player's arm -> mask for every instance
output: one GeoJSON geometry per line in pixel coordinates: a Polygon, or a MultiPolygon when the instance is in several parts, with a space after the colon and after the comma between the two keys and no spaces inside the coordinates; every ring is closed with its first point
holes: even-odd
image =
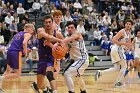
{"type": "Polygon", "coordinates": [[[132,42],[132,44],[134,47],[135,50],[135,41],[136,43],[135,37],[132,42]]]}
{"type": "Polygon", "coordinates": [[[45,38],[49,40],[52,40],[56,42],[61,42],[61,39],[59,39],[53,36],[46,33],[44,28],[39,28],[37,31],[39,35],[40,35],[45,38]]]}
{"type": "Polygon", "coordinates": [[[82,35],[80,33],[77,33],[73,34],[73,35],[62,40],[62,42],[67,44],[68,43],[74,40],[79,39],[79,37],[82,35]]]}
{"type": "Polygon", "coordinates": [[[25,33],[24,39],[23,42],[23,49],[26,56],[27,56],[27,52],[28,54],[27,49],[28,42],[32,35],[28,33],[25,33]]]}
{"type": "MultiPolygon", "coordinates": [[[[44,41],[44,45],[47,45],[50,46],[52,49],[54,45],[51,43],[52,42],[53,42],[52,40],[48,41],[46,40],[44,41]],[[50,41],[51,41],[51,42],[50,41]]],[[[61,34],[61,32],[58,31],[56,31],[56,37],[60,39],[64,39],[64,36],[61,34]]]]}
{"type": "Polygon", "coordinates": [[[120,31],[113,37],[112,41],[113,43],[118,45],[122,45],[126,46],[126,42],[120,42],[119,39],[124,37],[124,35],[122,31],[120,31]]]}
{"type": "Polygon", "coordinates": [[[64,36],[60,33],[62,32],[56,31],[56,37],[60,39],[64,39],[64,36]]]}

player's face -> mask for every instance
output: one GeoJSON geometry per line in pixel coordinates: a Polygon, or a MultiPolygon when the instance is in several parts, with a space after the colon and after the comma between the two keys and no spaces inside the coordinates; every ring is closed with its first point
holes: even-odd
{"type": "Polygon", "coordinates": [[[70,35],[72,35],[75,29],[74,25],[72,24],[70,25],[69,25],[67,30],[70,35]]]}
{"type": "Polygon", "coordinates": [[[137,37],[140,37],[140,31],[137,32],[137,37]]]}
{"type": "Polygon", "coordinates": [[[45,18],[44,24],[46,29],[51,29],[52,27],[52,19],[50,18],[46,19],[45,18]]]}
{"type": "Polygon", "coordinates": [[[127,30],[131,30],[132,25],[131,22],[127,22],[125,23],[125,27],[127,30]]]}
{"type": "Polygon", "coordinates": [[[28,29],[30,34],[34,34],[35,30],[35,29],[31,27],[29,28],[28,29]]]}
{"type": "Polygon", "coordinates": [[[62,16],[60,15],[56,16],[54,16],[54,19],[56,23],[60,23],[62,18],[62,16]]]}

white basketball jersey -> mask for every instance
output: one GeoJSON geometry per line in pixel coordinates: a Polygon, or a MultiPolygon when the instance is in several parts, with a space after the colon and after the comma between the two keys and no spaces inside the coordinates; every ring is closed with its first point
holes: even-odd
{"type": "Polygon", "coordinates": [[[87,49],[86,51],[84,40],[74,40],[74,41],[69,43],[70,47],[70,57],[75,60],[84,59],[88,60],[86,59],[88,59],[87,49]]]}
{"type": "Polygon", "coordinates": [[[54,22],[56,24],[57,28],[57,30],[61,32],[62,29],[61,29],[59,25],[58,25],[54,22]]]}
{"type": "Polygon", "coordinates": [[[136,36],[135,38],[135,50],[136,52],[140,52],[140,41],[136,36]]]}
{"type": "MultiPolygon", "coordinates": [[[[126,29],[122,29],[124,34],[124,37],[118,40],[121,42],[128,42],[128,41],[131,36],[129,35],[131,35],[129,31],[128,33],[124,30],[126,29]]],[[[121,45],[122,48],[125,48],[125,46],[121,45]]]]}

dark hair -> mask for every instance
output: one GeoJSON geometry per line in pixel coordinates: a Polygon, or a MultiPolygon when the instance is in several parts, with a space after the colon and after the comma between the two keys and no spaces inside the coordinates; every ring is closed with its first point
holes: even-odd
{"type": "Polygon", "coordinates": [[[130,19],[128,19],[124,21],[124,25],[125,24],[128,22],[130,22],[133,26],[133,21],[130,19]]]}
{"type": "Polygon", "coordinates": [[[73,25],[74,25],[75,28],[77,28],[77,24],[75,22],[71,21],[67,22],[66,26],[73,25]]]}
{"type": "Polygon", "coordinates": [[[50,18],[53,22],[53,17],[49,14],[45,16],[44,19],[45,22],[45,19],[49,19],[50,18]]]}

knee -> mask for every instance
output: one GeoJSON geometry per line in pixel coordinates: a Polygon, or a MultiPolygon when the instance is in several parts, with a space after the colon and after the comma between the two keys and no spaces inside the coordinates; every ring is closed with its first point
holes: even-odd
{"type": "Polygon", "coordinates": [[[47,71],[46,75],[48,80],[51,81],[55,80],[54,75],[52,71],[47,71]]]}

